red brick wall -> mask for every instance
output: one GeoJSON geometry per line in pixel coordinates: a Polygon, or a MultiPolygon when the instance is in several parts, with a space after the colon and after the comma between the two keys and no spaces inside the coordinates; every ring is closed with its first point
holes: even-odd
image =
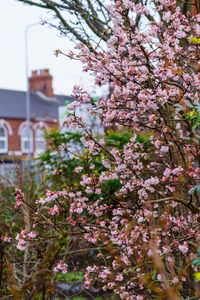
{"type": "MultiPolygon", "coordinates": [[[[13,133],[12,135],[9,135],[9,132],[7,127],[4,123],[5,128],[6,127],[8,135],[8,151],[22,151],[21,146],[21,136],[18,134],[19,126],[26,120],[22,119],[3,119],[9,123],[12,129],[13,133]]],[[[58,123],[50,122],[43,122],[50,128],[54,128],[58,126],[58,123]]],[[[33,151],[35,151],[35,130],[32,130],[33,134],[33,151]]],[[[33,121],[35,120],[31,121],[32,125],[33,125],[39,122],[37,121],[33,121]]]]}

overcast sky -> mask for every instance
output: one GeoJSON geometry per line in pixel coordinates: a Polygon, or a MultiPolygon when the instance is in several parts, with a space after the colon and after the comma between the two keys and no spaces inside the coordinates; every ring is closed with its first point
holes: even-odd
{"type": "MultiPolygon", "coordinates": [[[[24,38],[26,26],[33,23],[38,22],[42,19],[51,18],[45,11],[39,8],[27,6],[20,3],[15,0],[1,0],[0,13],[0,88],[22,90],[26,90],[25,59],[25,45],[24,38]]],[[[29,54],[29,71],[37,69],[49,68],[54,79],[53,84],[55,93],[60,94],[66,94],[70,95],[72,91],[73,85],[78,84],[89,90],[93,90],[93,85],[86,74],[81,72],[81,65],[78,61],[73,61],[63,56],[56,57],[54,54],[54,50],[59,49],[66,53],[73,48],[74,44],[64,37],[60,37],[57,31],[49,28],[46,26],[39,25],[32,27],[29,31],[29,40],[28,44],[29,54]]]]}

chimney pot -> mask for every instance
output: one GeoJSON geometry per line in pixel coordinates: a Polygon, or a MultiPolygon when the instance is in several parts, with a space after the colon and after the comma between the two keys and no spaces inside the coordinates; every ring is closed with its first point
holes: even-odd
{"type": "Polygon", "coordinates": [[[49,75],[49,69],[44,69],[44,73],[45,75],[49,75]]]}
{"type": "Polygon", "coordinates": [[[39,91],[40,91],[44,94],[49,97],[53,97],[54,96],[52,84],[52,77],[50,74],[49,69],[39,69],[41,70],[36,70],[32,71],[31,76],[29,79],[29,82],[30,90],[34,92],[39,91]]]}
{"type": "Polygon", "coordinates": [[[37,76],[37,70],[33,70],[32,73],[31,77],[32,76],[37,76]]]}

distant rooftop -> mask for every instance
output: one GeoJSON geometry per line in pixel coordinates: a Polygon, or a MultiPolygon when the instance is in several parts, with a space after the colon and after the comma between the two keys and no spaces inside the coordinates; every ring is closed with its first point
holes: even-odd
{"type": "MultiPolygon", "coordinates": [[[[66,105],[66,101],[72,102],[76,99],[71,96],[58,95],[54,95],[53,91],[52,82],[52,77],[50,74],[48,69],[44,69],[42,70],[38,70],[32,71],[32,75],[29,79],[30,93],[30,105],[31,119],[39,120],[58,121],[58,107],[66,105]]],[[[4,89],[0,89],[0,118],[26,119],[26,92],[22,91],[4,89]]]]}
{"type": "MultiPolygon", "coordinates": [[[[30,92],[30,105],[31,119],[43,119],[51,121],[56,119],[58,121],[58,106],[64,106],[66,101],[72,102],[76,99],[71,96],[56,95],[52,98],[47,97],[40,92],[30,92]]],[[[25,119],[26,117],[26,92],[22,91],[10,90],[4,89],[0,89],[0,118],[4,118],[25,119]]]]}

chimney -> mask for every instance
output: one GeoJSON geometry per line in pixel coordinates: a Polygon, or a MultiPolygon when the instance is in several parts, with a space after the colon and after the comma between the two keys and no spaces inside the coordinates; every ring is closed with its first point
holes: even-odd
{"type": "Polygon", "coordinates": [[[31,77],[29,77],[29,85],[30,91],[34,92],[39,91],[43,93],[45,95],[49,97],[54,97],[54,95],[52,85],[52,79],[53,79],[49,72],[49,69],[42,69],[40,70],[36,70],[32,71],[31,77]]]}

